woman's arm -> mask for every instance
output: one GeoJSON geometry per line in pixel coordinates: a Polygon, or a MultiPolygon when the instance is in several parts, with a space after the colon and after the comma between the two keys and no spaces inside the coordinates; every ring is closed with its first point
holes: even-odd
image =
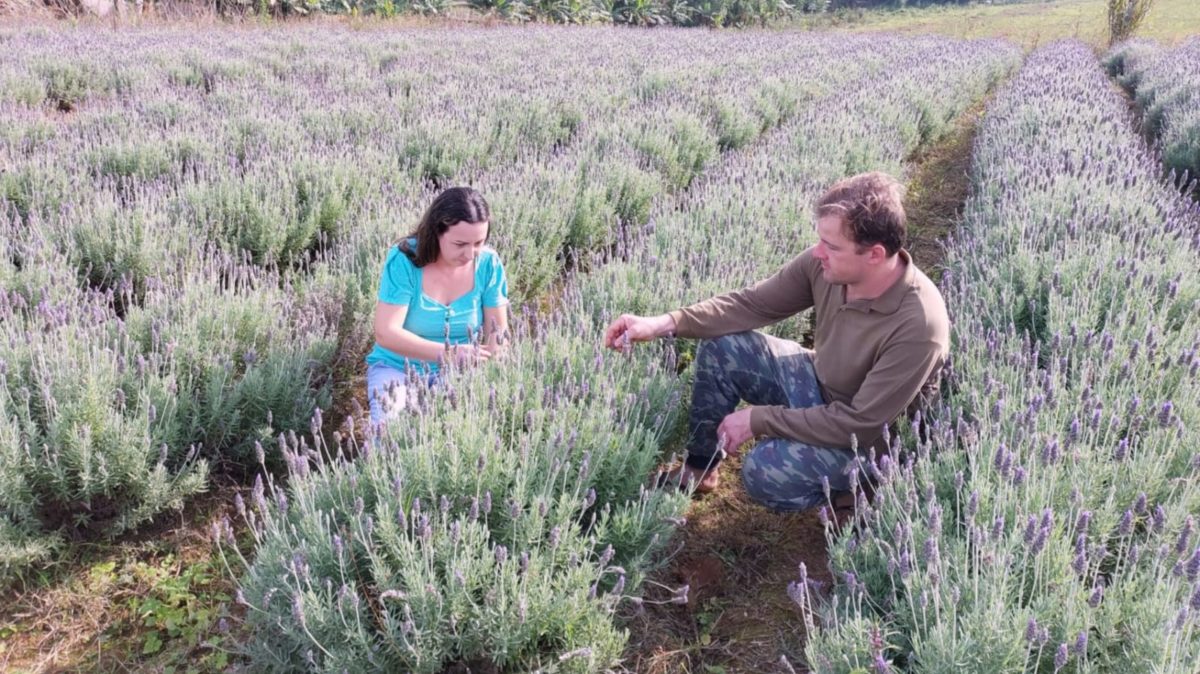
{"type": "Polygon", "coordinates": [[[385,348],[404,357],[418,360],[434,362],[444,357],[446,349],[445,344],[425,339],[404,328],[404,323],[409,306],[377,302],[374,324],[375,341],[385,348]]]}
{"type": "Polygon", "coordinates": [[[482,342],[493,354],[506,349],[510,338],[508,331],[508,304],[497,307],[484,307],[483,311],[484,319],[484,329],[482,342]]]}

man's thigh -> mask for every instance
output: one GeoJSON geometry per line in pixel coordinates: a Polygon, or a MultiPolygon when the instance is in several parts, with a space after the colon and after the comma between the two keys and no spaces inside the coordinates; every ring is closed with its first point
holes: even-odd
{"type": "Polygon", "coordinates": [[[780,405],[797,408],[824,404],[815,372],[812,351],[795,342],[753,331],[728,335],[703,342],[697,359],[698,367],[705,369],[719,368],[733,385],[740,397],[751,405],[780,405]]]}

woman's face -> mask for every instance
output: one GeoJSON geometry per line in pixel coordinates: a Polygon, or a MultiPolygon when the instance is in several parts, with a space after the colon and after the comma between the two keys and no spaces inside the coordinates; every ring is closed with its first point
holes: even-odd
{"type": "Polygon", "coordinates": [[[439,261],[447,265],[455,267],[469,265],[481,251],[488,235],[489,223],[485,221],[474,223],[461,221],[450,226],[438,239],[439,247],[439,261]]]}

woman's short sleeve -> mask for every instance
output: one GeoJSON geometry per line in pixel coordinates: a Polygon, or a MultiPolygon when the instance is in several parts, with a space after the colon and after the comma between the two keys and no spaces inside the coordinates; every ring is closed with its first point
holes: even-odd
{"type": "Polygon", "coordinates": [[[406,306],[410,304],[417,291],[417,276],[415,272],[416,269],[412,262],[394,245],[390,251],[382,271],[378,297],[379,301],[388,304],[406,306]]]}
{"type": "Polygon", "coordinates": [[[483,306],[487,308],[497,308],[508,304],[508,289],[505,271],[499,256],[492,251],[489,256],[490,268],[488,279],[483,291],[483,306]]]}

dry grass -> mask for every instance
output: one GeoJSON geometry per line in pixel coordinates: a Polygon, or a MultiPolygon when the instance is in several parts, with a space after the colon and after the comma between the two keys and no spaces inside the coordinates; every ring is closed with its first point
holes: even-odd
{"type": "MultiPolygon", "coordinates": [[[[1060,0],[1056,2],[1003,5],[985,5],[868,12],[849,30],[862,31],[892,31],[910,33],[935,33],[966,38],[1003,37],[1028,48],[1063,37],[1078,38],[1099,48],[1107,45],[1106,0],[1060,0]]],[[[1195,0],[1158,0],[1137,35],[1172,43],[1200,33],[1200,3],[1195,0]]]]}
{"type": "Polygon", "coordinates": [[[216,626],[233,592],[233,584],[220,567],[209,533],[212,523],[232,514],[231,500],[238,487],[229,483],[192,502],[183,512],[165,515],[148,528],[113,542],[74,545],[53,567],[33,572],[2,593],[0,612],[0,671],[30,673],[163,671],[169,666],[189,665],[196,672],[222,672],[233,659],[219,653],[234,635],[219,635],[216,626]],[[161,641],[160,647],[147,649],[155,641],[161,641]]]}

